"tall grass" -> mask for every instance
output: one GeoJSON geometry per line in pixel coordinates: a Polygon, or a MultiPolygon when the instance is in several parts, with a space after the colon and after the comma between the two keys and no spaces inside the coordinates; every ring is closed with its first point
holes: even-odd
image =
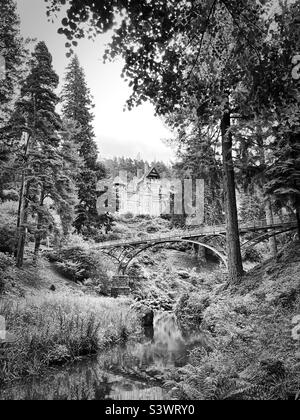
{"type": "Polygon", "coordinates": [[[112,299],[87,297],[59,296],[47,296],[43,297],[33,297],[18,303],[8,302],[0,304],[0,315],[5,316],[8,331],[16,336],[16,343],[6,350],[4,361],[0,361],[0,381],[8,381],[32,375],[40,375],[50,367],[74,361],[81,356],[92,355],[108,346],[124,340],[135,331],[138,325],[135,314],[131,312],[128,303],[125,299],[112,299]]]}

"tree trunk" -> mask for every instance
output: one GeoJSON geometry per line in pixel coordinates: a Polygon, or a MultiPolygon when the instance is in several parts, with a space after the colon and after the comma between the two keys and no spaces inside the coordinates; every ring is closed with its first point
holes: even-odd
{"type": "Polygon", "coordinates": [[[231,126],[231,116],[229,110],[225,110],[221,122],[222,146],[223,164],[223,168],[225,199],[226,220],[227,234],[227,251],[228,259],[229,279],[231,283],[240,283],[244,273],[241,252],[238,219],[237,205],[235,183],[235,178],[233,161],[232,146],[233,146],[232,135],[229,130],[231,126]]]}
{"type": "MultiPolygon", "coordinates": [[[[18,252],[20,244],[20,238],[22,234],[21,223],[22,225],[22,216],[24,209],[25,194],[26,188],[26,168],[23,168],[22,173],[21,186],[20,190],[19,201],[17,217],[17,226],[18,242],[16,245],[15,252],[15,256],[17,260],[18,257],[18,252]]],[[[25,165],[29,151],[30,139],[30,135],[26,134],[27,138],[26,139],[25,151],[23,159],[25,165]]]]}
{"type": "MultiPolygon", "coordinates": [[[[269,198],[266,203],[265,209],[266,215],[266,220],[268,225],[272,225],[274,222],[273,212],[272,208],[271,201],[269,198]]],[[[269,238],[269,243],[271,251],[272,257],[276,258],[278,253],[276,237],[275,236],[273,236],[269,238]]]]}
{"type": "Polygon", "coordinates": [[[194,253],[196,258],[199,262],[199,263],[203,264],[203,265],[207,263],[206,253],[206,249],[204,247],[197,244],[194,244],[194,253]]]}
{"type": "Polygon", "coordinates": [[[16,259],[17,263],[18,264],[16,264],[18,268],[22,268],[24,263],[24,257],[26,240],[27,232],[27,228],[22,226],[21,228],[20,226],[20,235],[18,244],[17,257],[16,259]]]}
{"type": "MultiPolygon", "coordinates": [[[[37,231],[35,237],[35,244],[34,257],[34,261],[36,262],[39,256],[39,254],[42,238],[41,230],[43,226],[43,214],[41,210],[38,214],[37,231]]],[[[44,191],[41,192],[40,204],[40,208],[42,209],[44,205],[44,191]]]]}
{"type": "Polygon", "coordinates": [[[41,235],[38,233],[37,233],[35,241],[34,259],[35,263],[38,260],[40,248],[41,242],[41,235]]]}
{"type": "Polygon", "coordinates": [[[38,260],[39,256],[42,239],[41,231],[43,224],[43,218],[41,214],[39,212],[38,216],[37,231],[35,235],[34,254],[34,260],[35,262],[38,260]]]}
{"type": "MultiPolygon", "coordinates": [[[[17,263],[18,259],[20,246],[20,239],[22,234],[21,222],[22,224],[22,212],[24,203],[24,199],[25,193],[24,195],[25,180],[25,176],[23,172],[22,177],[19,200],[17,218],[17,239],[15,243],[15,248],[14,255],[17,263]]],[[[18,262],[17,265],[18,267],[18,262]]]]}
{"type": "Polygon", "coordinates": [[[296,215],[298,226],[298,236],[300,241],[300,198],[298,195],[296,198],[295,208],[296,206],[296,215]]]}
{"type": "Polygon", "coordinates": [[[18,240],[18,244],[16,254],[16,264],[18,268],[23,268],[25,247],[27,234],[28,212],[28,186],[26,189],[26,193],[23,199],[23,205],[21,209],[20,218],[19,235],[18,240]]]}
{"type": "MultiPolygon", "coordinates": [[[[262,180],[261,178],[262,184],[261,188],[263,196],[265,196],[264,187],[266,183],[266,178],[265,174],[266,168],[266,162],[265,149],[263,131],[259,125],[257,128],[257,140],[259,147],[261,165],[263,169],[262,180]]],[[[269,224],[273,224],[274,220],[271,200],[268,198],[265,206],[266,222],[269,224]]],[[[271,254],[276,259],[278,251],[277,246],[277,241],[275,236],[269,238],[269,243],[271,254]]]]}

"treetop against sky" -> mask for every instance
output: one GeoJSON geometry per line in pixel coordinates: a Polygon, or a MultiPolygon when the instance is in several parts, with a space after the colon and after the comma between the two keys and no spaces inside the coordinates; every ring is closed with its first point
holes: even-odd
{"type": "MultiPolygon", "coordinates": [[[[85,72],[88,85],[91,90],[95,105],[94,113],[95,119],[93,124],[101,157],[126,156],[134,158],[139,154],[146,160],[163,160],[167,162],[174,158],[174,151],[161,141],[173,136],[160,119],[155,117],[153,108],[149,102],[131,112],[124,112],[124,106],[130,94],[131,90],[120,76],[122,71],[123,63],[119,57],[114,63],[103,64],[102,58],[106,48],[106,44],[111,40],[112,32],[108,33],[97,37],[95,41],[84,39],[79,40],[75,51],[85,72]]],[[[61,88],[66,67],[70,61],[66,56],[67,50],[65,46],[66,39],[57,33],[64,10],[53,21],[49,21],[46,14],[47,8],[46,2],[42,0],[17,0],[18,11],[21,19],[21,30],[23,36],[45,41],[53,57],[54,68],[60,77],[60,88],[61,88]]]]}

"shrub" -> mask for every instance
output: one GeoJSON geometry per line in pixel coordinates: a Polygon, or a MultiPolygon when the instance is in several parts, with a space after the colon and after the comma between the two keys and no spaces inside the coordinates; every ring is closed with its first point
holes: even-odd
{"type": "Polygon", "coordinates": [[[95,243],[99,243],[111,241],[116,241],[121,239],[122,237],[121,235],[115,232],[111,232],[107,234],[103,234],[102,232],[98,232],[97,235],[95,235],[93,239],[94,239],[95,243]]]}
{"type": "Polygon", "coordinates": [[[14,259],[11,257],[2,253],[0,253],[0,272],[2,272],[2,273],[6,271],[14,265],[14,259]]]}
{"type": "Polygon", "coordinates": [[[89,279],[93,280],[96,284],[101,285],[104,292],[107,291],[109,281],[108,276],[101,262],[99,254],[88,249],[89,248],[84,249],[80,247],[72,247],[70,248],[66,248],[56,253],[50,254],[50,260],[55,261],[58,269],[68,278],[73,281],[83,282],[85,280],[89,279]]]}
{"type": "Polygon", "coordinates": [[[1,272],[0,275],[0,296],[2,295],[5,289],[5,279],[3,278],[1,272]]]}
{"type": "Polygon", "coordinates": [[[132,234],[132,229],[126,225],[120,223],[116,223],[113,229],[113,233],[115,233],[121,235],[128,235],[132,234]]]}
{"type": "Polygon", "coordinates": [[[0,206],[0,226],[4,226],[5,225],[11,228],[13,228],[16,226],[17,222],[18,203],[17,203],[13,201],[6,201],[8,202],[1,203],[0,206]]]}
{"type": "Polygon", "coordinates": [[[160,230],[158,226],[153,224],[151,224],[147,227],[146,231],[147,229],[147,233],[156,233],[160,231],[158,230],[160,230]]]}
{"type": "Polygon", "coordinates": [[[57,262],[56,265],[61,273],[65,275],[66,277],[75,282],[77,281],[84,280],[84,270],[80,267],[80,263],[78,262],[68,261],[65,261],[61,262],[57,262]]]}
{"type": "Polygon", "coordinates": [[[13,254],[15,246],[15,239],[17,219],[18,203],[11,201],[0,203],[0,252],[6,253],[13,254]]]}
{"type": "Polygon", "coordinates": [[[243,251],[243,260],[255,263],[258,263],[262,261],[262,256],[260,252],[254,248],[248,248],[243,251]]]}
{"type": "Polygon", "coordinates": [[[19,196],[18,192],[12,189],[10,190],[4,190],[3,193],[3,199],[6,201],[13,201],[15,202],[19,200],[19,196]]]}
{"type": "Polygon", "coordinates": [[[123,216],[125,220],[130,220],[134,218],[134,217],[133,213],[129,212],[123,215],[123,216]]]}
{"type": "Polygon", "coordinates": [[[88,250],[89,249],[94,245],[93,241],[85,239],[82,235],[77,234],[73,234],[69,235],[62,240],[61,243],[61,248],[80,248],[88,250]]]}
{"type": "Polygon", "coordinates": [[[200,328],[203,318],[203,314],[205,310],[209,307],[210,303],[209,295],[204,292],[200,293],[191,293],[193,294],[186,293],[182,295],[177,305],[176,310],[176,314],[179,322],[184,331],[198,330],[200,328]]]}
{"type": "Polygon", "coordinates": [[[151,216],[149,215],[137,215],[135,218],[138,220],[151,220],[151,216]]]}
{"type": "Polygon", "coordinates": [[[113,232],[106,234],[105,237],[105,241],[116,241],[121,239],[122,238],[121,234],[113,232]]]}
{"type": "Polygon", "coordinates": [[[0,252],[5,253],[13,254],[14,253],[16,240],[15,233],[15,229],[12,228],[8,226],[1,226],[0,229],[0,239],[1,237],[0,246],[0,252]]]}
{"type": "Polygon", "coordinates": [[[143,277],[144,273],[143,268],[138,262],[134,262],[128,267],[127,272],[127,273],[129,276],[136,277],[143,277]]]}
{"type": "Polygon", "coordinates": [[[5,284],[8,279],[11,279],[12,271],[13,266],[14,268],[14,259],[9,256],[2,253],[0,253],[0,295],[4,292],[5,284]]]}

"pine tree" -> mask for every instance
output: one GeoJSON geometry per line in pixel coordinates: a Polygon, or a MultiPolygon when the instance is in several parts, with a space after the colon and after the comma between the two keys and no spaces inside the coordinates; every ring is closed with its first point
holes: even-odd
{"type": "Polygon", "coordinates": [[[12,0],[2,1],[0,3],[0,14],[1,18],[0,23],[0,55],[1,59],[0,80],[0,125],[1,123],[1,118],[3,118],[6,110],[6,107],[14,94],[19,81],[19,76],[20,70],[25,53],[23,40],[20,34],[20,24],[16,9],[16,3],[12,0]]]}
{"type": "Polygon", "coordinates": [[[47,202],[48,199],[58,208],[62,201],[66,202],[72,189],[72,179],[64,172],[65,166],[63,148],[61,148],[61,139],[58,133],[62,127],[61,120],[55,109],[59,100],[55,92],[59,83],[59,79],[52,66],[52,57],[44,43],[40,41],[35,48],[30,65],[30,72],[21,85],[21,92],[20,97],[16,104],[13,116],[6,128],[6,136],[17,146],[18,154],[15,164],[21,172],[20,187],[20,197],[18,219],[18,243],[16,253],[17,264],[20,268],[23,263],[27,231],[29,227],[35,234],[35,255],[38,256],[41,240],[53,229],[54,221],[47,202]]]}
{"type": "Polygon", "coordinates": [[[79,156],[78,147],[73,140],[74,135],[78,134],[80,129],[73,120],[63,120],[63,125],[61,134],[62,138],[61,153],[63,160],[63,173],[65,182],[62,180],[57,182],[56,187],[59,192],[59,198],[57,209],[61,221],[64,238],[67,238],[71,231],[75,216],[75,209],[78,199],[77,194],[76,181],[78,172],[82,164],[82,160],[79,156]]]}
{"type": "Polygon", "coordinates": [[[199,127],[195,127],[189,136],[184,135],[184,138],[177,139],[181,143],[185,143],[184,149],[179,152],[178,156],[180,160],[175,167],[177,175],[184,179],[191,177],[195,179],[204,179],[205,183],[205,224],[210,225],[224,224],[223,205],[222,170],[220,160],[216,159],[215,144],[216,139],[210,139],[199,127]]]}
{"type": "Polygon", "coordinates": [[[52,58],[45,44],[40,41],[32,54],[31,71],[22,85],[20,99],[17,104],[16,114],[23,118],[23,126],[18,126],[22,132],[26,126],[27,135],[25,149],[25,167],[22,177],[18,223],[18,228],[20,229],[17,253],[17,266],[21,267],[23,262],[27,228],[29,216],[33,215],[37,217],[35,253],[38,254],[41,240],[51,223],[51,217],[45,205],[45,199],[56,193],[54,182],[55,174],[59,172],[60,164],[57,153],[59,142],[57,132],[61,127],[61,121],[55,109],[59,99],[54,92],[58,85],[59,79],[52,67],[52,58]]]}
{"type": "Polygon", "coordinates": [[[81,170],[77,177],[77,184],[79,203],[76,209],[76,217],[74,225],[78,233],[87,233],[94,228],[98,228],[104,224],[104,218],[98,215],[96,206],[97,200],[97,182],[105,177],[105,168],[97,161],[98,155],[97,146],[94,139],[94,134],[92,124],[94,117],[92,112],[93,106],[91,95],[86,82],[84,72],[80,64],[77,55],[71,61],[67,69],[62,97],[63,101],[63,117],[69,120],[72,120],[80,126],[80,130],[73,138],[74,144],[76,144],[83,162],[81,170]]]}
{"type": "MultiPolygon", "coordinates": [[[[26,52],[24,48],[24,42],[20,34],[20,23],[17,15],[15,2],[12,0],[0,1],[0,4],[0,93],[0,127],[6,124],[12,107],[12,103],[19,85],[20,79],[22,72],[22,63],[26,56],[26,52]]],[[[1,135],[0,142],[0,199],[4,199],[3,191],[8,184],[13,180],[13,172],[12,168],[6,169],[11,166],[11,161],[13,157],[14,150],[11,150],[10,143],[1,135]]]]}

